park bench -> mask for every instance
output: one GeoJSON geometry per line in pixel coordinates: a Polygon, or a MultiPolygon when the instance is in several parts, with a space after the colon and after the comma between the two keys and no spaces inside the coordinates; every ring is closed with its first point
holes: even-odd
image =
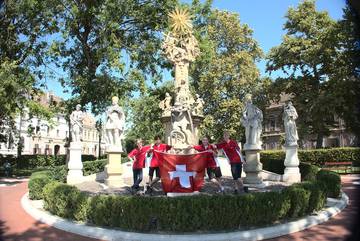
{"type": "Polygon", "coordinates": [[[343,172],[348,173],[348,170],[351,174],[352,170],[352,162],[325,162],[323,167],[322,168],[322,169],[334,171],[338,172],[341,171],[345,171],[343,172]]]}

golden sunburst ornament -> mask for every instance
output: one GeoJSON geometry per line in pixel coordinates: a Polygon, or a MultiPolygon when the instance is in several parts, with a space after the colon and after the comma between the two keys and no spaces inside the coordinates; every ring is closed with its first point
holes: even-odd
{"type": "Polygon", "coordinates": [[[181,33],[186,33],[191,31],[192,29],[192,25],[190,16],[189,12],[185,9],[180,9],[176,8],[174,11],[169,14],[170,20],[170,24],[171,28],[174,32],[181,33]]]}

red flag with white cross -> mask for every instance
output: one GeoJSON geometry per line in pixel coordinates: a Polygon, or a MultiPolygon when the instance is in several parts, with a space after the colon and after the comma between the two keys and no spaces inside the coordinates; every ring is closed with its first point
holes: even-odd
{"type": "Polygon", "coordinates": [[[155,151],[153,151],[159,161],[161,180],[162,186],[165,193],[175,192],[176,193],[190,193],[195,191],[199,191],[202,187],[204,183],[204,178],[205,170],[209,158],[212,154],[212,152],[207,151],[194,154],[172,154],[155,151]]]}

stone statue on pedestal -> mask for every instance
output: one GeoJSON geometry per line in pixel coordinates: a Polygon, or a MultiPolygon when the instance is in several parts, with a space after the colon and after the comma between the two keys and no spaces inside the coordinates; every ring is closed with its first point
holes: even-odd
{"type": "Polygon", "coordinates": [[[83,113],[81,110],[81,105],[79,104],[77,105],[76,106],[76,110],[73,111],[70,116],[71,132],[72,138],[72,142],[81,142],[81,137],[83,126],[82,122],[83,118],[83,113]]]}
{"type": "Polygon", "coordinates": [[[252,103],[251,95],[249,94],[245,96],[245,109],[241,118],[241,122],[245,129],[246,142],[244,146],[244,149],[261,149],[261,145],[262,143],[260,138],[262,131],[262,125],[263,115],[261,110],[252,103]]]}
{"type": "Polygon", "coordinates": [[[112,99],[112,105],[107,109],[106,114],[106,124],[105,122],[106,138],[107,144],[111,146],[115,146],[121,149],[122,150],[121,140],[123,135],[125,122],[125,114],[123,110],[118,104],[118,97],[114,96],[112,99]]]}
{"type": "Polygon", "coordinates": [[[172,145],[176,147],[182,147],[186,148],[189,144],[190,143],[192,143],[193,125],[190,110],[184,106],[182,105],[176,105],[172,107],[171,112],[171,116],[172,130],[170,134],[171,142],[172,145]]]}
{"type": "Polygon", "coordinates": [[[291,101],[289,101],[284,107],[283,118],[285,130],[285,145],[288,146],[297,146],[298,136],[296,124],[295,120],[299,117],[296,110],[291,101]]]}
{"type": "Polygon", "coordinates": [[[193,114],[196,115],[203,116],[203,113],[204,101],[197,93],[196,95],[196,99],[194,104],[193,105],[193,114]]]}
{"type": "Polygon", "coordinates": [[[162,116],[167,116],[171,115],[171,102],[172,98],[169,93],[166,92],[165,97],[166,98],[159,103],[159,107],[163,110],[162,116]]]}

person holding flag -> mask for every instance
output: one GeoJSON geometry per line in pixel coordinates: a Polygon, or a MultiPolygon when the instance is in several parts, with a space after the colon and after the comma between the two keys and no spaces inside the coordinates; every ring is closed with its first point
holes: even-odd
{"type": "Polygon", "coordinates": [[[237,194],[243,188],[244,192],[248,192],[248,188],[244,187],[243,183],[241,179],[242,167],[242,163],[244,162],[244,158],[242,157],[240,148],[238,144],[235,140],[231,140],[229,134],[226,130],[223,135],[224,140],[221,143],[217,144],[213,144],[213,147],[218,149],[222,149],[231,166],[231,171],[233,179],[235,182],[235,188],[234,193],[237,194]]]}
{"type": "Polygon", "coordinates": [[[154,140],[155,142],[148,151],[148,155],[151,155],[150,163],[149,168],[149,181],[146,185],[144,189],[144,193],[148,190],[152,191],[152,186],[160,180],[160,173],[159,162],[157,158],[153,153],[154,150],[161,152],[166,152],[172,148],[170,145],[164,144],[162,142],[160,136],[155,136],[154,140]],[[157,178],[153,179],[154,173],[155,171],[156,177],[157,178]]]}
{"type": "Polygon", "coordinates": [[[207,137],[203,137],[201,145],[198,145],[190,146],[194,149],[199,152],[210,151],[212,152],[212,154],[209,158],[207,162],[207,174],[209,178],[209,180],[217,185],[219,189],[218,193],[222,193],[224,192],[224,188],[221,183],[220,179],[222,175],[220,167],[216,161],[216,158],[217,152],[215,147],[209,144],[209,141],[207,137]]]}
{"type": "Polygon", "coordinates": [[[150,148],[150,146],[143,146],[143,142],[142,139],[138,139],[136,142],[137,147],[131,151],[128,155],[128,158],[132,161],[133,165],[132,167],[133,171],[133,177],[134,183],[132,187],[131,188],[136,191],[139,190],[139,185],[141,182],[143,178],[143,168],[145,167],[145,163],[146,155],[148,151],[150,148]]]}

